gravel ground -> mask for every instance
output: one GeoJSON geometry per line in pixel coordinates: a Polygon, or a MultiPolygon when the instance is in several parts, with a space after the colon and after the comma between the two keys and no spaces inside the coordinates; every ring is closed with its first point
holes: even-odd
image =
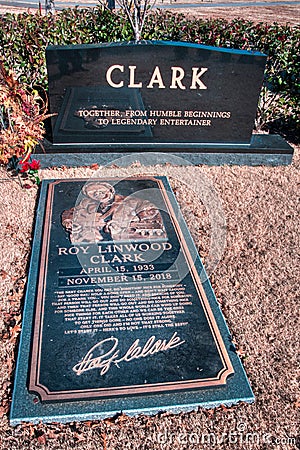
{"type": "MultiPolygon", "coordinates": [[[[184,167],[165,165],[146,168],[137,162],[128,168],[99,167],[96,176],[127,176],[137,174],[156,174],[168,176],[204,262],[208,267],[213,245],[209,244],[215,223],[210,221],[210,208],[204,207],[206,193],[199,187],[204,185],[214,189],[227,223],[225,248],[210,278],[237,346],[256,397],[254,405],[240,404],[229,409],[222,407],[212,410],[202,410],[176,415],[165,413],[152,417],[142,416],[131,418],[124,415],[110,420],[82,423],[9,427],[8,417],[19,332],[21,328],[21,315],[38,189],[23,189],[16,178],[7,180],[7,173],[1,168],[0,238],[2,245],[0,251],[1,302],[0,331],[2,337],[0,345],[0,449],[93,449],[97,450],[138,449],[210,449],[214,448],[235,449],[299,449],[299,409],[300,403],[299,380],[299,299],[298,281],[299,271],[299,148],[296,148],[292,165],[284,167],[214,167],[196,166],[184,167]]],[[[40,178],[67,178],[95,176],[96,168],[62,168],[40,170],[40,178]]]]}

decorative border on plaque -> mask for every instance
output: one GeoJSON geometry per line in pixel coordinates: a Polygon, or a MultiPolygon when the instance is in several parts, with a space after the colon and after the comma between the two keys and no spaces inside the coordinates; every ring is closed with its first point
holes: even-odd
{"type": "MultiPolygon", "coordinates": [[[[172,204],[162,180],[158,178],[148,176],[146,177],[131,177],[126,180],[151,180],[157,183],[168,211],[170,218],[184,254],[195,287],[222,363],[223,367],[215,377],[200,379],[155,383],[144,385],[116,386],[112,387],[79,389],[55,391],[51,391],[40,382],[40,365],[42,348],[43,326],[46,284],[47,280],[48,258],[51,229],[51,222],[54,191],[54,186],[61,183],[76,181],[89,181],[85,179],[64,179],[51,182],[48,187],[43,236],[41,249],[40,270],[37,293],[35,319],[32,343],[32,354],[29,384],[29,391],[37,393],[43,401],[75,400],[130,395],[159,393],[171,391],[177,391],[225,385],[228,376],[234,374],[234,370],[222,337],[196,268],[186,241],[174,212],[172,204]]],[[[121,181],[115,178],[95,179],[95,181],[112,182],[121,181]]]]}

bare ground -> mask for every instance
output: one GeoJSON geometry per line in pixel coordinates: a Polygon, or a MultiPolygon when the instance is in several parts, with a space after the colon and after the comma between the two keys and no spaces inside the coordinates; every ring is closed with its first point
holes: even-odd
{"type": "MultiPolygon", "coordinates": [[[[280,0],[271,0],[271,6],[269,0],[259,0],[259,3],[265,2],[266,6],[257,6],[257,1],[253,0],[248,1],[249,6],[241,6],[243,0],[215,0],[211,1],[193,0],[158,0],[156,4],[159,9],[160,5],[170,7],[171,12],[182,13],[190,17],[194,17],[206,19],[211,18],[223,18],[230,21],[234,18],[240,18],[256,22],[264,22],[269,23],[276,22],[280,24],[284,24],[288,23],[293,26],[299,26],[300,20],[300,7],[297,0],[288,0],[290,4],[280,4],[280,0]],[[235,3],[234,7],[232,6],[212,6],[215,4],[224,4],[235,3]],[[189,4],[199,4],[199,7],[190,7],[189,4]],[[182,4],[182,8],[178,7],[182,4]]],[[[3,5],[0,4],[0,14],[7,12],[11,12],[16,13],[25,11],[34,13],[38,10],[31,8],[32,9],[3,5]]],[[[98,4],[97,0],[96,1],[88,0],[84,0],[84,3],[89,3],[93,6],[98,4]]],[[[57,5],[59,5],[59,0],[57,0],[57,5]]],[[[79,0],[78,5],[82,3],[79,0]]],[[[42,6],[45,2],[41,2],[42,6]]]]}
{"type": "Polygon", "coordinates": [[[235,18],[239,18],[257,23],[259,22],[270,23],[276,22],[280,24],[284,24],[288,23],[293,26],[299,26],[300,20],[300,7],[296,0],[292,0],[287,4],[280,4],[280,0],[276,0],[270,4],[269,0],[255,1],[250,0],[247,6],[242,6],[243,1],[239,0],[212,0],[210,8],[207,1],[203,7],[203,2],[196,0],[195,2],[192,0],[181,0],[177,2],[171,2],[171,4],[183,3],[187,3],[187,8],[177,8],[172,11],[174,11],[186,14],[189,16],[203,19],[212,18],[223,18],[229,20],[229,21],[235,18]],[[199,3],[199,8],[189,8],[188,3],[199,3]],[[263,6],[258,6],[257,3],[263,3],[261,2],[267,3],[263,6]],[[225,6],[212,6],[215,4],[222,4],[225,6]],[[226,5],[234,3],[234,6],[226,6],[226,5]]]}

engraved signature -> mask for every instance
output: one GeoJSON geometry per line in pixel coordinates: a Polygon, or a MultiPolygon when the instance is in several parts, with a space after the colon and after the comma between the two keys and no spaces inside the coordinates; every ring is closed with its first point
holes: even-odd
{"type": "Polygon", "coordinates": [[[168,342],[167,340],[156,339],[156,336],[151,336],[142,348],[140,343],[140,339],[136,339],[123,356],[120,357],[120,349],[118,349],[119,341],[118,339],[112,336],[97,343],[89,350],[82,360],[73,367],[73,371],[78,375],[93,369],[100,369],[100,374],[103,375],[108,372],[112,364],[116,365],[118,367],[120,362],[129,362],[135,359],[138,359],[153,355],[160,352],[164,352],[179,346],[185,342],[175,332],[168,342]],[[100,356],[96,356],[97,353],[100,356]]]}

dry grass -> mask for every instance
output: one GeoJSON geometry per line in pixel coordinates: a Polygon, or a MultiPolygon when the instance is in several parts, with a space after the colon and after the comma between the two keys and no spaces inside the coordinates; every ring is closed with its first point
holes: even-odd
{"type": "MultiPolygon", "coordinates": [[[[100,176],[122,176],[135,173],[153,173],[169,177],[201,255],[205,261],[209,252],[211,229],[207,212],[195,194],[203,177],[207,177],[216,189],[224,210],[227,224],[226,249],[219,264],[211,277],[217,297],[221,303],[225,317],[239,349],[256,398],[254,406],[241,404],[229,409],[202,410],[178,415],[163,414],[152,417],[143,416],[132,418],[122,415],[118,419],[86,423],[61,424],[9,427],[8,418],[15,361],[27,273],[37,192],[36,188],[22,189],[16,180],[0,181],[0,277],[1,281],[0,322],[0,450],[51,449],[118,450],[129,449],[162,450],[223,449],[300,449],[299,428],[300,393],[299,388],[299,261],[299,170],[300,160],[298,147],[291,167],[151,167],[133,167],[125,170],[100,168],[100,176]],[[190,183],[186,185],[181,182],[188,179],[190,183]]],[[[299,11],[296,4],[284,7],[253,8],[193,9],[183,12],[203,17],[241,17],[257,21],[299,23],[299,11]]],[[[95,171],[87,168],[67,169],[41,170],[42,178],[91,177],[95,171]]],[[[0,168],[0,178],[6,179],[6,172],[0,168]]],[[[0,14],[6,10],[0,6],[0,14]]]]}
{"type": "MultiPolygon", "coordinates": [[[[299,304],[297,300],[299,269],[299,148],[290,167],[176,167],[168,166],[119,168],[99,168],[101,177],[152,173],[169,176],[192,233],[204,259],[209,251],[210,225],[207,212],[199,202],[199,181],[206,177],[216,189],[227,221],[227,240],[225,252],[212,277],[217,297],[222,305],[225,317],[243,358],[245,367],[256,397],[255,405],[238,405],[229,409],[203,410],[178,415],[164,414],[152,417],[143,416],[132,418],[121,416],[117,419],[79,424],[59,425],[19,426],[13,429],[8,424],[8,410],[11,397],[11,385],[24,291],[37,192],[36,188],[22,189],[16,180],[0,183],[1,204],[0,209],[1,224],[0,237],[2,245],[0,250],[1,272],[0,365],[1,418],[0,449],[93,449],[97,450],[138,449],[192,449],[197,448],[252,449],[296,449],[299,444],[299,409],[300,403],[299,380],[299,304]],[[191,443],[203,439],[207,441],[210,432],[211,444],[198,445],[191,443]],[[167,440],[163,445],[157,441],[160,432],[162,441],[167,440]],[[219,444],[213,445],[213,439],[219,438],[219,444]],[[186,186],[183,180],[190,180],[186,186]],[[293,443],[288,438],[298,440],[293,443]]],[[[42,178],[90,177],[96,172],[89,168],[41,170],[42,178]]],[[[6,174],[2,169],[0,177],[5,178],[6,174]]]]}

